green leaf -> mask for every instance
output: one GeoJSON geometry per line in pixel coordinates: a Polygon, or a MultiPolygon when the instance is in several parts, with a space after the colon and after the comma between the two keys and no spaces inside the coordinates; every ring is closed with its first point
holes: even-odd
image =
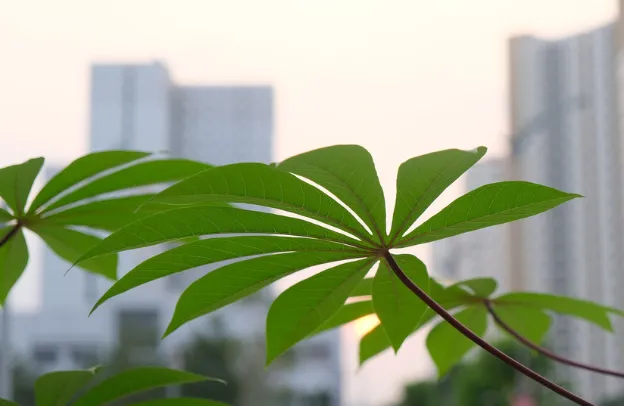
{"type": "Polygon", "coordinates": [[[115,231],[133,222],[142,218],[160,211],[151,212],[146,210],[139,212],[135,210],[155,195],[149,194],[103,200],[88,203],[77,206],[45,216],[37,222],[48,225],[48,224],[64,226],[68,225],[79,226],[83,226],[106,231],[115,231]]]}
{"type": "Polygon", "coordinates": [[[425,211],[443,191],[485,155],[487,150],[484,146],[472,151],[466,151],[454,149],[440,151],[416,157],[404,162],[399,168],[397,180],[397,193],[392,225],[391,240],[393,242],[400,238],[409,228],[425,211]]]}
{"type": "Polygon", "coordinates": [[[176,385],[211,380],[218,381],[218,380],[187,372],[158,367],[140,367],[117,374],[105,380],[91,389],[74,402],[72,406],[87,406],[102,405],[132,394],[150,389],[171,385],[176,385]]]}
{"type": "Polygon", "coordinates": [[[366,316],[373,314],[374,312],[372,301],[362,301],[345,304],[332,316],[313,332],[310,336],[319,334],[332,329],[337,328],[366,316]]]}
{"type": "MultiPolygon", "coordinates": [[[[475,346],[473,342],[464,336],[453,327],[445,321],[442,321],[434,327],[429,334],[426,341],[427,347],[432,358],[438,369],[438,375],[441,379],[452,367],[460,361],[467,352],[475,346]]],[[[461,311],[455,314],[455,318],[472,331],[479,336],[483,336],[487,329],[487,310],[482,306],[475,306],[461,311]]]]}
{"type": "Polygon", "coordinates": [[[31,190],[35,180],[41,169],[44,162],[44,158],[36,158],[27,161],[21,164],[6,167],[0,169],[0,196],[13,211],[16,217],[22,216],[31,190]]]}
{"type": "MultiPolygon", "coordinates": [[[[101,242],[101,238],[71,229],[56,227],[49,227],[41,225],[37,225],[31,229],[42,238],[54,253],[72,264],[83,254],[101,242]]],[[[118,256],[114,254],[90,259],[80,263],[79,267],[93,273],[99,274],[113,280],[117,279],[117,272],[118,256]]]]}
{"type": "Polygon", "coordinates": [[[542,310],[526,306],[512,305],[494,305],[494,310],[499,318],[519,334],[530,341],[536,344],[541,344],[544,340],[551,326],[551,317],[542,310]]]}
{"type": "Polygon", "coordinates": [[[137,187],[171,182],[186,178],[211,168],[211,166],[203,163],[182,159],[165,159],[163,160],[155,160],[143,162],[122,169],[102,177],[98,178],[71,192],[49,205],[44,211],[46,212],[89,198],[108,193],[137,187]]]}
{"type": "Polygon", "coordinates": [[[20,406],[20,405],[16,403],[6,399],[0,398],[0,406],[20,406]]]}
{"type": "Polygon", "coordinates": [[[285,170],[307,178],[328,190],[355,212],[372,231],[376,242],[384,241],[386,232],[386,209],[384,196],[372,157],[368,151],[359,145],[339,145],[318,149],[289,158],[278,165],[279,169],[285,170]]]}
{"type": "Polygon", "coordinates": [[[176,205],[183,205],[213,202],[244,203],[264,206],[283,210],[320,221],[345,231],[370,242],[370,235],[356,219],[342,206],[322,191],[287,172],[259,163],[242,163],[218,167],[205,171],[173,185],[156,196],[152,202],[176,205]]]}
{"type": "Polygon", "coordinates": [[[139,402],[132,405],[134,406],[229,406],[224,403],[206,399],[196,398],[168,398],[166,399],[156,399],[139,402]]]}
{"type": "Polygon", "coordinates": [[[38,378],[35,383],[36,406],[67,406],[77,393],[81,389],[87,385],[95,375],[98,370],[95,369],[91,370],[84,370],[62,371],[48,373],[38,378]]]}
{"type": "Polygon", "coordinates": [[[379,354],[392,346],[385,331],[381,325],[377,325],[376,327],[361,338],[359,348],[359,362],[361,366],[368,360],[379,354]]]}
{"type": "Polygon", "coordinates": [[[342,307],[352,291],[368,272],[376,259],[365,259],[342,264],[319,273],[292,286],[282,293],[273,303],[268,313],[267,320],[267,365],[290,348],[308,336],[316,330],[342,307]]]}
{"type": "Polygon", "coordinates": [[[291,218],[274,214],[224,207],[192,207],[171,210],[146,217],[135,222],[121,229],[103,240],[103,242],[81,257],[78,262],[93,257],[178,240],[192,236],[224,234],[249,233],[260,234],[278,234],[317,238],[329,241],[349,243],[355,241],[348,237],[300,219],[291,218]]]}
{"type": "MultiPolygon", "coordinates": [[[[391,348],[392,346],[382,326],[378,325],[376,328],[363,337],[360,343],[360,365],[369,359],[386,350],[391,348]]],[[[466,297],[469,297],[465,293],[456,287],[452,286],[446,288],[442,286],[431,277],[429,283],[430,288],[429,295],[447,310],[451,310],[462,305],[466,304],[466,297]]],[[[419,323],[410,334],[410,336],[418,331],[426,324],[438,316],[433,310],[427,309],[419,323]]]]}
{"type": "Polygon", "coordinates": [[[608,307],[592,302],[568,297],[529,292],[516,292],[503,295],[495,299],[494,303],[498,305],[521,305],[537,309],[546,310],[579,318],[584,319],[608,331],[613,331],[613,327],[609,314],[616,314],[620,316],[624,316],[624,312],[620,310],[608,307]]]}
{"type": "Polygon", "coordinates": [[[170,334],[185,323],[203,315],[207,314],[247,296],[280,279],[295,272],[315,265],[352,258],[354,254],[335,252],[294,252],[260,257],[230,264],[210,272],[193,283],[183,292],[176,306],[173,317],[166,331],[165,336],[170,334]]]}
{"type": "MultiPolygon", "coordinates": [[[[373,283],[373,302],[375,310],[388,337],[395,351],[398,351],[404,341],[418,325],[427,307],[415,294],[406,287],[392,271],[385,261],[381,261],[373,283]]],[[[425,291],[429,291],[429,279],[425,265],[417,258],[411,255],[396,255],[395,259],[403,271],[411,280],[425,291]]]]}
{"type": "Polygon", "coordinates": [[[104,151],[100,152],[94,152],[77,159],[53,177],[41,190],[34,200],[29,210],[33,212],[52,199],[69,188],[90,177],[105,171],[137,160],[146,157],[150,153],[133,151],[104,151]]]}
{"type": "MultiPolygon", "coordinates": [[[[0,305],[4,305],[6,299],[11,289],[18,280],[26,268],[28,261],[28,249],[23,232],[20,228],[12,234],[5,244],[0,247],[0,305]]],[[[0,230],[1,239],[6,238],[8,234],[12,232],[13,227],[8,227],[0,230]]]]}
{"type": "Polygon", "coordinates": [[[399,241],[397,247],[404,247],[433,241],[495,225],[506,223],[535,215],[553,208],[580,195],[567,193],[548,187],[532,183],[519,181],[493,183],[480,187],[460,197],[399,241]]]}
{"type": "Polygon", "coordinates": [[[371,296],[372,294],[372,289],[374,278],[366,278],[361,281],[351,293],[350,297],[354,297],[371,296]]]}
{"type": "Polygon", "coordinates": [[[231,259],[272,253],[302,251],[358,253],[349,247],[341,244],[305,238],[266,236],[237,236],[233,237],[212,238],[198,241],[180,246],[150,258],[127,273],[106,292],[94,306],[93,310],[109,299],[138,286],[163,277],[197,267],[231,259]]]}
{"type": "Polygon", "coordinates": [[[0,222],[6,222],[10,221],[14,219],[14,217],[12,214],[5,210],[0,207],[0,222]]]}
{"type": "Polygon", "coordinates": [[[480,277],[462,281],[457,283],[457,285],[462,286],[468,287],[472,291],[476,297],[481,298],[487,298],[496,291],[498,285],[496,280],[492,278],[484,277],[480,277]]]}

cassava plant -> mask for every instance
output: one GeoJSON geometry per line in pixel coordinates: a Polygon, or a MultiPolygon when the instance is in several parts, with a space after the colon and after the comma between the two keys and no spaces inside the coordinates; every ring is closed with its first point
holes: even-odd
{"type": "Polygon", "coordinates": [[[425,265],[414,255],[396,254],[396,250],[535,215],[579,196],[528,182],[502,182],[484,186],[459,198],[417,227],[412,227],[434,200],[487,152],[483,147],[471,151],[445,150],[410,159],[399,167],[394,215],[387,233],[385,199],[370,153],[358,146],[334,146],[305,153],[272,165],[246,163],[214,167],[186,160],[149,160],[146,153],[127,151],[98,152],[79,159],[52,178],[27,206],[30,191],[43,162],[42,158],[0,170],[0,195],[10,209],[0,213],[0,298],[4,299],[25,268],[28,257],[23,228],[33,230],[60,256],[84,269],[115,279],[118,252],[173,241],[189,242],[145,260],[116,282],[95,305],[93,310],[111,298],[150,281],[199,266],[229,261],[191,284],[181,296],[165,336],[187,322],[239,300],[288,275],[313,266],[326,265],[326,269],[284,291],[272,305],[267,320],[267,364],[303,339],[374,313],[381,323],[360,341],[361,363],[390,348],[398,351],[405,339],[428,323],[434,323],[426,344],[441,377],[476,344],[531,378],[580,405],[592,404],[561,388],[490,345],[483,338],[491,322],[526,345],[558,361],[604,373],[621,376],[618,372],[582,365],[555,355],[539,346],[550,327],[550,313],[568,314],[612,331],[610,315],[624,315],[619,310],[572,298],[526,292],[495,296],[496,281],[484,277],[444,286],[428,275],[425,265]],[[136,194],[137,188],[173,182],[185,179],[159,193],[136,194]],[[274,213],[254,210],[254,206],[279,210],[274,213]],[[102,240],[93,233],[114,232],[102,240]],[[120,196],[119,191],[133,191],[134,195],[120,196]],[[244,208],[230,206],[237,203],[249,204],[244,208]]]}
{"type": "MultiPolygon", "coordinates": [[[[7,209],[0,208],[0,306],[4,303],[11,289],[25,270],[29,256],[23,230],[27,229],[38,235],[50,249],[72,264],[81,254],[101,241],[99,234],[113,231],[151,212],[135,213],[137,207],[154,196],[153,191],[130,195],[125,192],[131,190],[136,192],[145,186],[152,188],[173,182],[210,168],[210,165],[183,159],[154,159],[149,153],[130,151],[106,151],[89,154],[78,159],[52,177],[36,196],[29,200],[31,190],[44,162],[43,158],[32,159],[24,163],[0,169],[0,197],[7,209]]],[[[93,406],[107,404],[112,401],[145,390],[169,385],[196,382],[211,379],[185,372],[156,367],[146,367],[121,372],[88,389],[89,384],[99,369],[54,372],[41,376],[35,383],[36,406],[93,406]]],[[[113,280],[117,279],[117,253],[82,262],[80,268],[113,280]]],[[[204,399],[183,398],[143,402],[142,406],[224,406],[224,404],[204,399]]],[[[0,406],[17,405],[12,401],[0,399],[0,406]]]]}
{"type": "Polygon", "coordinates": [[[425,265],[415,255],[395,254],[397,250],[536,215],[580,196],[533,183],[518,181],[492,183],[465,194],[416,227],[412,226],[432,203],[452,183],[486,154],[484,146],[471,151],[445,150],[409,159],[399,167],[394,213],[387,233],[385,199],[371,155],[361,146],[340,145],[307,152],[277,164],[243,163],[212,168],[187,178],[144,201],[138,212],[159,210],[115,231],[77,260],[77,265],[123,251],[198,236],[220,237],[198,240],[151,257],[119,279],[96,304],[93,310],[111,298],[153,280],[196,267],[235,259],[199,278],[182,293],[164,337],[186,323],[232,303],[302,269],[323,265],[326,269],[284,291],[274,300],[267,318],[267,365],[303,339],[373,313],[381,323],[360,341],[361,363],[390,347],[397,352],[405,340],[429,321],[436,323],[427,338],[427,347],[441,377],[476,345],[541,384],[581,406],[592,404],[541,376],[483,340],[491,320],[507,332],[537,346],[548,332],[552,312],[583,319],[611,331],[611,314],[624,315],[623,311],[576,299],[536,293],[512,293],[494,297],[496,282],[490,278],[472,279],[444,287],[428,275],[425,265]],[[214,207],[215,203],[252,205],[245,208],[228,206],[214,207]],[[274,213],[254,210],[254,206],[278,210],[274,213]]]}
{"type": "MultiPolygon", "coordinates": [[[[35,158],[23,163],[0,169],[0,195],[7,209],[0,208],[0,306],[4,303],[9,292],[25,270],[29,258],[28,249],[23,231],[27,229],[37,234],[50,249],[71,264],[82,254],[101,241],[100,233],[113,231],[143,216],[149,215],[149,211],[136,213],[135,209],[154,196],[154,191],[141,191],[140,187],[151,187],[174,182],[207,169],[210,165],[183,159],[154,159],[150,153],[131,151],[104,151],[89,154],[78,159],[53,176],[34,197],[30,199],[31,190],[44,162],[44,158],[35,158]],[[126,194],[130,190],[143,193],[126,194]]],[[[82,262],[79,266],[86,271],[101,275],[112,280],[117,279],[117,254],[113,254],[82,262]]]]}

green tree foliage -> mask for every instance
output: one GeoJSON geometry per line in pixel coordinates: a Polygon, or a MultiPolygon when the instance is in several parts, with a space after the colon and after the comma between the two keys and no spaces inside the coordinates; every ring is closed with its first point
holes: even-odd
{"type": "MultiPolygon", "coordinates": [[[[396,406],[508,406],[510,401],[517,392],[519,382],[524,377],[513,369],[496,359],[481,353],[476,359],[470,362],[458,364],[441,380],[436,382],[432,381],[416,382],[405,387],[402,401],[396,406]]],[[[544,356],[536,356],[520,346],[510,341],[506,341],[496,344],[499,348],[516,359],[529,360],[524,363],[540,374],[550,374],[552,365],[544,356]]],[[[530,388],[531,395],[538,400],[538,404],[550,404],[545,401],[551,399],[533,384],[530,388]]]]}

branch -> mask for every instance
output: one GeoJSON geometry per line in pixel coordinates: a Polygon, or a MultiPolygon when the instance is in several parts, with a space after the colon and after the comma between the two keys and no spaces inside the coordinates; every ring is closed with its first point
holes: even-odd
{"type": "Polygon", "coordinates": [[[517,361],[490,344],[477,335],[459,321],[412,281],[402,270],[390,252],[386,250],[383,252],[383,256],[394,273],[401,281],[406,286],[434,311],[467,338],[491,354],[523,374],[558,394],[581,406],[596,406],[553,382],[517,361]]]}
{"type": "Polygon", "coordinates": [[[12,229],[3,237],[0,240],[0,248],[10,240],[20,229],[22,225],[18,221],[18,223],[14,225],[12,229]]]}
{"type": "Polygon", "coordinates": [[[580,363],[558,355],[532,342],[523,336],[502,320],[496,312],[495,312],[491,301],[486,299],[484,303],[488,311],[493,318],[496,324],[520,342],[531,349],[551,359],[560,363],[579,368],[584,369],[598,373],[617,377],[624,378],[624,373],[622,372],[605,369],[586,364],[580,363]]]}

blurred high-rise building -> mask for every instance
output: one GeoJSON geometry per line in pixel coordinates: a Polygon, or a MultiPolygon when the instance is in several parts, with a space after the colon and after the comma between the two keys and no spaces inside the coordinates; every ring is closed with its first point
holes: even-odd
{"type": "MultiPolygon", "coordinates": [[[[274,92],[270,86],[179,86],[171,79],[165,66],[159,63],[126,65],[98,64],[92,67],[90,151],[126,149],[155,152],[178,158],[186,158],[218,165],[247,161],[268,163],[272,160],[274,92]]],[[[16,320],[15,334],[18,350],[29,355],[44,369],[64,368],[86,363],[97,358],[102,347],[108,347],[139,334],[143,336],[141,345],[147,344],[167,359],[176,358],[176,352],[194,333],[206,328],[206,317],[193,321],[160,343],[159,337],[165,329],[180,294],[198,276],[216,267],[208,266],[151,282],[125,295],[118,296],[98,309],[90,318],[86,319],[89,309],[111,284],[102,278],[75,269],[63,278],[64,271],[70,266],[50,252],[45,252],[42,313],[16,320]]],[[[271,382],[294,395],[285,405],[341,405],[339,331],[334,331],[316,337],[298,346],[293,353],[295,360],[288,367],[287,372],[271,375],[279,382],[271,382]]],[[[264,322],[269,302],[260,296],[237,302],[215,313],[226,318],[225,329],[239,340],[264,334],[264,322]]],[[[159,248],[149,247],[120,255],[119,269],[123,273],[157,252],[159,248]]]]}
{"type": "MultiPolygon", "coordinates": [[[[441,240],[432,243],[434,270],[438,277],[451,283],[454,281],[482,277],[493,277],[499,282],[499,291],[508,291],[511,287],[510,261],[509,232],[508,225],[495,226],[441,240]]],[[[464,185],[469,192],[486,184],[503,181],[507,179],[508,164],[506,159],[487,159],[475,165],[464,177],[464,185]]]]}
{"type": "MultiPolygon", "coordinates": [[[[596,301],[611,306],[624,308],[622,260],[623,227],[622,198],[622,153],[618,114],[617,54],[616,25],[610,25],[558,40],[548,40],[527,36],[513,38],[510,43],[510,70],[511,144],[510,173],[513,178],[540,183],[566,191],[583,194],[586,198],[575,200],[544,214],[510,225],[512,275],[516,289],[535,290],[596,301]]],[[[616,370],[624,370],[624,350],[621,340],[588,323],[557,316],[549,342],[556,352],[571,359],[616,370]]],[[[558,378],[571,384],[578,393],[595,401],[622,389],[621,381],[566,366],[557,369],[558,378]]]]}

